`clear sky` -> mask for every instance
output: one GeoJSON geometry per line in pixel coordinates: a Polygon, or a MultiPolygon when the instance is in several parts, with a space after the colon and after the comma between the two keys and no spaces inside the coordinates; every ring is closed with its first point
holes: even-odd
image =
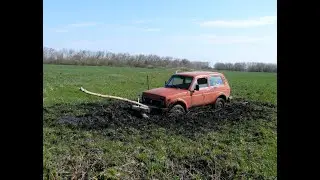
{"type": "Polygon", "coordinates": [[[89,50],[104,50],[134,54],[154,54],[162,56],[170,56],[178,58],[186,58],[190,60],[217,62],[254,62],[277,63],[277,15],[277,0],[44,0],[44,20],[43,24],[44,38],[43,36],[44,46],[57,49],[66,48],[89,50]]]}

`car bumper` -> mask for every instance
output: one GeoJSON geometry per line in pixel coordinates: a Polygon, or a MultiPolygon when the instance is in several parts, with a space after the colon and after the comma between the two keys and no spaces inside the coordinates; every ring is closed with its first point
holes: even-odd
{"type": "Polygon", "coordinates": [[[168,108],[159,107],[155,106],[148,105],[142,106],[137,105],[133,105],[130,107],[134,110],[146,113],[150,113],[155,110],[156,111],[160,111],[164,112],[168,110],[168,108]]]}

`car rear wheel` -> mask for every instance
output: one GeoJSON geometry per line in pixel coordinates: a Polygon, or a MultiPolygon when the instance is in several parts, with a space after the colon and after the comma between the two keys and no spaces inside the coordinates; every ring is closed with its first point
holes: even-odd
{"type": "Polygon", "coordinates": [[[217,109],[223,109],[225,106],[225,100],[221,98],[217,98],[216,103],[215,101],[214,108],[217,109]]]}
{"type": "Polygon", "coordinates": [[[169,111],[169,116],[178,116],[184,114],[185,114],[185,110],[182,105],[176,104],[178,105],[174,105],[169,111]]]}

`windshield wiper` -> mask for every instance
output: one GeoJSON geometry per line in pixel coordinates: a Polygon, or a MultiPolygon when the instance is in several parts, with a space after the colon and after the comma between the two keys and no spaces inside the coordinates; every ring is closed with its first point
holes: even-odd
{"type": "Polygon", "coordinates": [[[176,85],[171,85],[175,88],[182,89],[180,87],[176,85]]]}

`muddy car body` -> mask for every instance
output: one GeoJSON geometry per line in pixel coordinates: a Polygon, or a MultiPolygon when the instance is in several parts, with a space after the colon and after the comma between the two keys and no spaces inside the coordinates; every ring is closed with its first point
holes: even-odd
{"type": "Polygon", "coordinates": [[[214,105],[215,108],[219,108],[224,107],[225,103],[231,99],[230,92],[231,92],[230,87],[228,81],[225,76],[221,73],[215,72],[211,72],[201,71],[199,72],[183,72],[172,75],[164,87],[157,88],[149,90],[143,92],[141,98],[141,102],[146,105],[148,105],[150,109],[159,109],[171,112],[179,112],[183,113],[188,111],[191,107],[210,105],[214,105]]]}

